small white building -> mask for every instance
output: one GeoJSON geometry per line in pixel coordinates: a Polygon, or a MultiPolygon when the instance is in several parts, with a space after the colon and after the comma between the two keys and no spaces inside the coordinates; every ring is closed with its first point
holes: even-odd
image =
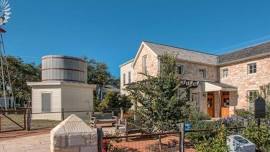
{"type": "Polygon", "coordinates": [[[42,82],[28,82],[27,84],[32,87],[32,119],[62,120],[72,114],[76,114],[78,116],[82,118],[88,117],[88,114],[93,111],[93,92],[96,86],[94,85],[87,84],[87,65],[85,61],[79,58],[64,56],[51,55],[49,56],[44,56],[42,59],[42,82]]]}

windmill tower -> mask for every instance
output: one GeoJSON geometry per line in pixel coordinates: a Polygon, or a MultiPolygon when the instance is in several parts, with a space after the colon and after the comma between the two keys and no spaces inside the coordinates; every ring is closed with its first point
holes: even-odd
{"type": "Polygon", "coordinates": [[[0,5],[0,67],[1,71],[0,69],[1,82],[0,80],[1,88],[1,94],[2,98],[0,98],[4,100],[4,107],[3,104],[0,105],[3,110],[3,107],[6,111],[11,105],[15,108],[14,99],[11,82],[10,75],[10,73],[8,63],[5,54],[5,50],[3,38],[3,34],[6,32],[3,27],[8,21],[8,18],[9,20],[11,14],[11,10],[8,0],[1,0],[0,5]]]}

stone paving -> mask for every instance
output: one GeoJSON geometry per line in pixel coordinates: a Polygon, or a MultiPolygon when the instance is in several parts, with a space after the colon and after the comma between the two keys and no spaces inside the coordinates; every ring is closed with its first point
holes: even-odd
{"type": "Polygon", "coordinates": [[[39,135],[24,137],[18,138],[1,141],[0,142],[0,152],[50,152],[50,135],[48,134],[41,134],[43,135],[39,135]]]}

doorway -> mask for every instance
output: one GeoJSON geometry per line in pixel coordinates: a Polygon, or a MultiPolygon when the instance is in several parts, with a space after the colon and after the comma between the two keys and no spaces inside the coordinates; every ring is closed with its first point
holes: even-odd
{"type": "Polygon", "coordinates": [[[214,102],[215,104],[214,93],[208,93],[207,96],[207,108],[208,114],[210,117],[214,117],[215,115],[215,107],[214,109],[215,105],[214,102]]]}
{"type": "Polygon", "coordinates": [[[222,92],[221,95],[221,116],[222,118],[229,117],[229,108],[230,104],[229,97],[229,92],[222,92]]]}

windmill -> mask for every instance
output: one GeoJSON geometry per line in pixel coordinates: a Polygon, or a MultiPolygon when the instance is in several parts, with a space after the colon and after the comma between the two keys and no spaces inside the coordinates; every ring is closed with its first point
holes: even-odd
{"type": "MultiPolygon", "coordinates": [[[[9,19],[11,14],[11,9],[8,0],[1,0],[0,5],[0,64],[1,72],[0,70],[1,80],[1,85],[2,83],[1,89],[2,93],[1,96],[3,96],[4,104],[4,109],[7,110],[8,108],[8,104],[10,107],[11,103],[15,109],[16,108],[15,106],[14,99],[11,82],[10,75],[10,73],[8,63],[5,54],[5,50],[3,38],[3,34],[6,32],[3,28],[3,26],[7,23],[9,19]],[[7,95],[11,97],[7,99],[7,95]],[[10,104],[7,103],[9,102],[10,104]]],[[[0,104],[1,108],[3,108],[2,104],[1,106],[0,104]]]]}

